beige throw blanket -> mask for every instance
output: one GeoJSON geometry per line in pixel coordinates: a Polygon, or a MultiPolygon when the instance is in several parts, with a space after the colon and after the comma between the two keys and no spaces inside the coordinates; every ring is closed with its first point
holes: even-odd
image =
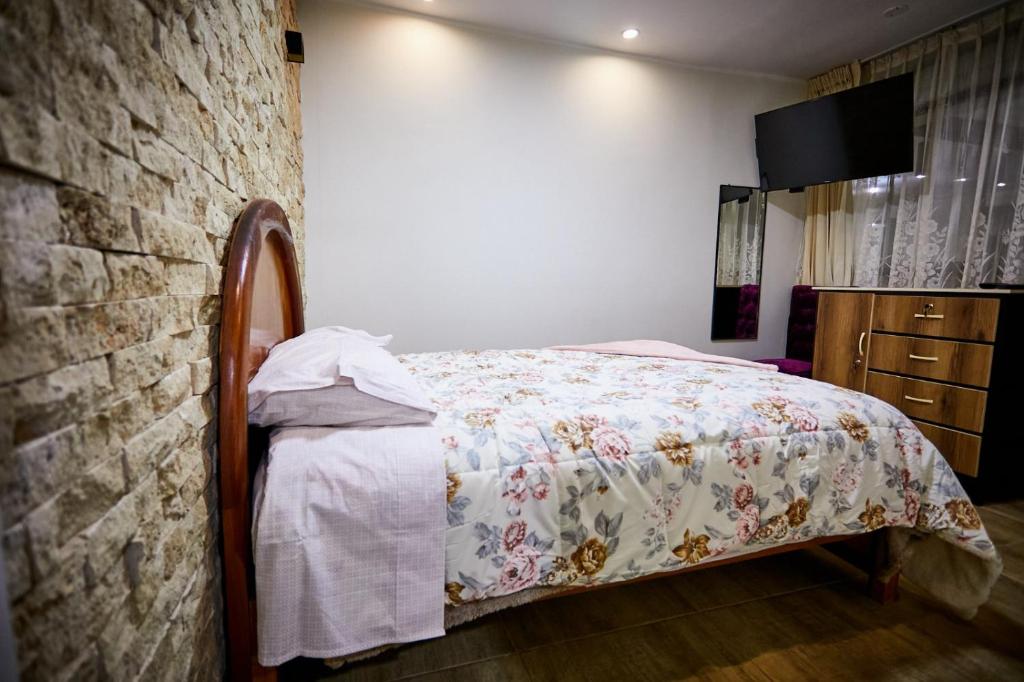
{"type": "Polygon", "coordinates": [[[564,345],[551,347],[552,350],[576,351],[629,356],[665,358],[686,361],[706,362],[739,366],[770,371],[777,371],[777,366],[738,358],[708,354],[673,343],[655,340],[632,340],[578,345],[564,345]]]}

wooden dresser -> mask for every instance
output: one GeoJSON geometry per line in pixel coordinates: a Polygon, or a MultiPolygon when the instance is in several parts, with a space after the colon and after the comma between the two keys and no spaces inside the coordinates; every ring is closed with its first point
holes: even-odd
{"type": "Polygon", "coordinates": [[[819,301],[812,377],[820,380],[867,393],[896,406],[911,419],[948,460],[972,495],[994,500],[1011,493],[1010,485],[1021,472],[1024,458],[1024,402],[1021,391],[1024,345],[1022,319],[1024,294],[1000,290],[938,290],[819,288],[819,301]]]}

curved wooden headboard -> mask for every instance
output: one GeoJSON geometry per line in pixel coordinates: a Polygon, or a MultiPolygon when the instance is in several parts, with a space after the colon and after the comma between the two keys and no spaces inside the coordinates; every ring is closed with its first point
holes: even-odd
{"type": "Polygon", "coordinates": [[[224,281],[220,335],[219,392],[219,472],[229,673],[232,680],[275,679],[275,671],[259,667],[256,661],[256,611],[251,544],[251,492],[252,477],[262,452],[262,439],[253,437],[248,426],[247,385],[275,344],[304,332],[302,299],[292,235],[283,208],[269,199],[254,199],[247,204],[235,222],[224,281]]]}

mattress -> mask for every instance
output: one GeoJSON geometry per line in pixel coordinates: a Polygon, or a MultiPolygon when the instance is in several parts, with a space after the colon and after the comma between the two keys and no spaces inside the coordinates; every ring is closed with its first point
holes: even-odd
{"type": "MultiPolygon", "coordinates": [[[[901,412],[874,397],[807,379],[751,368],[710,363],[553,350],[518,350],[411,354],[398,357],[434,401],[438,413],[432,438],[419,462],[433,462],[446,484],[437,501],[443,508],[443,585],[446,604],[457,607],[534,588],[597,585],[681,568],[818,537],[863,533],[887,527],[902,529],[898,545],[907,575],[967,616],[984,601],[1001,568],[999,559],[975,510],[946,461],[901,412]]],[[[301,465],[275,471],[270,465],[266,484],[300,490],[315,479],[301,465]]],[[[297,462],[305,446],[286,429],[277,432],[271,460],[297,462]]],[[[261,579],[257,565],[258,588],[274,591],[269,580],[288,581],[288,575],[261,579]]],[[[302,513],[272,521],[280,534],[282,524],[302,522],[302,513]]],[[[319,532],[345,534],[345,529],[322,526],[319,532]]],[[[264,508],[259,524],[271,523],[264,508]]]]}

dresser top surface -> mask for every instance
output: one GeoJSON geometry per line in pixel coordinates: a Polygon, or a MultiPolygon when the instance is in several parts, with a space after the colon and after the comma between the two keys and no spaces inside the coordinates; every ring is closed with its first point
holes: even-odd
{"type": "Polygon", "coordinates": [[[813,290],[822,291],[880,293],[937,295],[948,294],[960,294],[976,296],[997,295],[1024,295],[1024,289],[1006,289],[1002,288],[992,289],[968,288],[914,288],[892,287],[852,287],[830,286],[814,286],[813,290]]]}

